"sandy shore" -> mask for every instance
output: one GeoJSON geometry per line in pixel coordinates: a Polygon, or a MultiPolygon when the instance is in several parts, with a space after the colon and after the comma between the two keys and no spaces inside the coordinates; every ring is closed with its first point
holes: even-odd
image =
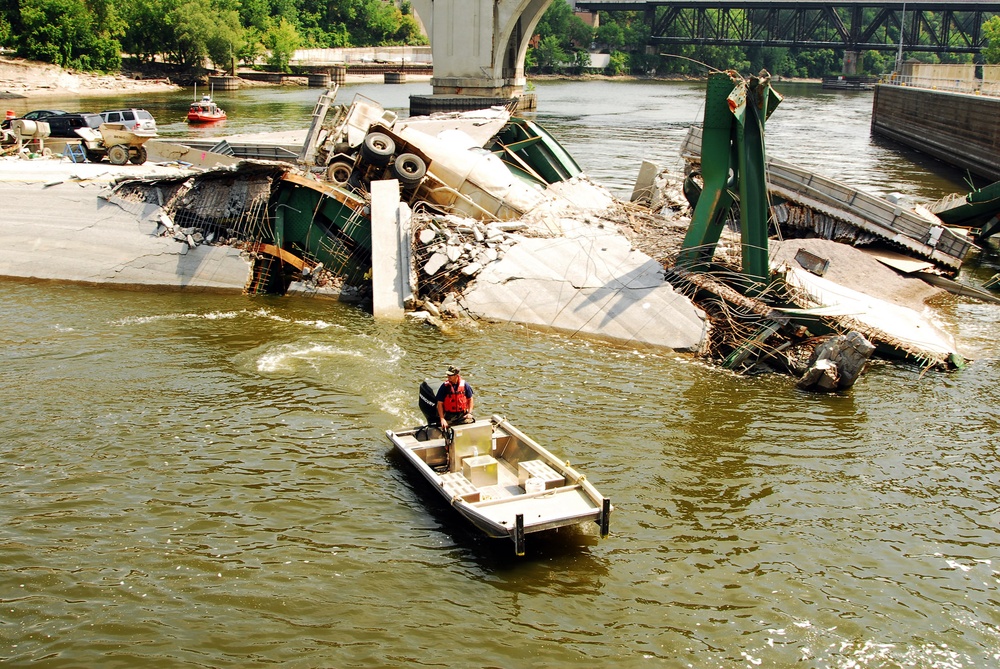
{"type": "Polygon", "coordinates": [[[92,96],[109,95],[120,95],[123,91],[134,92],[154,92],[179,90],[180,87],[165,80],[145,80],[133,79],[120,75],[103,75],[68,71],[54,65],[19,59],[0,57],[0,99],[14,99],[82,95],[92,96]]]}
{"type": "MultiPolygon", "coordinates": [[[[68,71],[54,65],[5,57],[0,57],[0,100],[20,100],[56,97],[118,95],[125,93],[148,93],[180,90],[182,87],[165,79],[135,79],[120,75],[104,75],[68,71]]],[[[348,74],[347,83],[367,83],[382,82],[383,74],[361,75],[348,74]]],[[[408,75],[408,81],[430,81],[430,75],[408,75]]],[[[275,85],[260,82],[246,81],[245,86],[271,86],[275,85]]]]}

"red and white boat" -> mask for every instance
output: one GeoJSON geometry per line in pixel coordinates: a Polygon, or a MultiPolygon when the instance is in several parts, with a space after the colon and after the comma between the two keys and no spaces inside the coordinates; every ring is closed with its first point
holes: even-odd
{"type": "Polygon", "coordinates": [[[226,112],[213,101],[210,95],[205,95],[198,101],[191,103],[187,118],[188,123],[204,123],[225,120],[227,117],[226,112]]]}

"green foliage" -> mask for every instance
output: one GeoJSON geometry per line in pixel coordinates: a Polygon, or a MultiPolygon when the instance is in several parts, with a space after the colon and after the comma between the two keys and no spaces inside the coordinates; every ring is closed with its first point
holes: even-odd
{"type": "Polygon", "coordinates": [[[524,66],[528,70],[538,69],[543,72],[551,72],[561,64],[570,62],[574,71],[578,73],[589,65],[589,56],[579,54],[580,50],[586,52],[595,37],[593,29],[576,16],[566,0],[554,0],[537,24],[535,32],[539,39],[538,46],[528,49],[524,66]]]}
{"type": "Polygon", "coordinates": [[[398,9],[394,3],[381,0],[298,0],[293,17],[305,41],[316,46],[332,48],[337,47],[411,44],[427,44],[427,39],[423,35],[408,3],[404,3],[398,9]]]}
{"type": "Polygon", "coordinates": [[[262,33],[270,26],[272,13],[272,4],[267,0],[242,0],[239,4],[239,12],[241,24],[248,29],[254,29],[260,33],[262,33]]]}
{"type": "Polygon", "coordinates": [[[537,59],[536,54],[534,48],[529,48],[526,53],[524,67],[526,71],[536,71],[538,67],[537,59]]]}
{"type": "Polygon", "coordinates": [[[167,54],[170,60],[188,68],[202,67],[208,54],[208,43],[214,31],[215,13],[209,0],[185,0],[185,2],[169,12],[166,20],[174,38],[171,51],[167,54]]]}
{"type": "Polygon", "coordinates": [[[894,69],[895,64],[896,54],[892,52],[883,52],[870,50],[862,52],[859,63],[859,69],[864,72],[872,74],[880,74],[890,72],[894,69]]]}
{"type": "Polygon", "coordinates": [[[241,48],[237,50],[236,56],[243,64],[252,66],[265,56],[266,50],[263,44],[263,33],[255,27],[245,28],[244,36],[244,40],[241,48]]]}
{"type": "Polygon", "coordinates": [[[605,71],[605,73],[611,76],[616,76],[626,74],[628,71],[628,55],[620,51],[612,51],[610,55],[609,63],[605,71]]]}
{"type": "Polygon", "coordinates": [[[121,68],[120,47],[115,30],[121,26],[110,7],[104,5],[100,7],[107,20],[103,26],[97,19],[97,15],[81,0],[23,0],[20,4],[21,33],[14,38],[19,56],[52,63],[63,67],[106,71],[121,68]]]}
{"type": "Polygon", "coordinates": [[[269,53],[266,63],[272,68],[282,72],[290,71],[289,64],[292,56],[300,43],[300,38],[294,26],[283,18],[265,34],[263,42],[269,53]]]}
{"type": "Polygon", "coordinates": [[[573,52],[571,62],[571,69],[574,74],[581,74],[590,68],[590,52],[586,49],[578,49],[573,52]]]}
{"type": "Polygon", "coordinates": [[[602,23],[599,28],[595,31],[595,40],[598,45],[613,51],[618,50],[626,46],[626,39],[625,32],[620,24],[613,22],[602,23]]]}
{"type": "Polygon", "coordinates": [[[551,35],[541,39],[538,45],[534,50],[534,56],[536,60],[538,68],[543,72],[547,72],[551,73],[559,64],[564,63],[567,59],[567,55],[561,46],[559,38],[553,35],[551,35]]]}
{"type": "Polygon", "coordinates": [[[404,14],[401,18],[400,22],[400,26],[395,35],[395,43],[403,45],[425,45],[429,44],[429,40],[423,33],[419,24],[413,15],[404,14]]]}
{"type": "Polygon", "coordinates": [[[216,68],[231,70],[238,58],[243,58],[253,47],[248,41],[248,34],[256,38],[256,33],[250,33],[243,27],[238,10],[225,0],[136,0],[132,7],[131,22],[126,34],[125,43],[139,59],[148,61],[159,54],[166,54],[168,60],[189,68],[202,67],[208,57],[216,68]]]}
{"type": "Polygon", "coordinates": [[[179,0],[131,0],[122,6],[123,16],[127,26],[122,40],[122,48],[142,62],[151,62],[156,55],[173,51],[173,28],[168,21],[168,16],[179,5],[179,0]]]}
{"type": "Polygon", "coordinates": [[[1000,63],[1000,16],[993,16],[982,25],[982,36],[989,42],[983,52],[984,62],[988,64],[996,64],[1000,63]]]}
{"type": "Polygon", "coordinates": [[[206,45],[209,56],[216,67],[222,69],[227,69],[231,74],[235,74],[235,64],[238,55],[245,45],[245,30],[241,24],[238,12],[234,9],[228,9],[218,13],[207,40],[206,45]]]}
{"type": "Polygon", "coordinates": [[[566,0],[554,0],[538,22],[535,32],[542,38],[553,37],[558,38],[560,49],[569,50],[576,48],[589,48],[593,38],[593,29],[574,14],[572,9],[566,0]]]}
{"type": "Polygon", "coordinates": [[[801,50],[796,57],[796,73],[790,76],[818,78],[839,72],[842,68],[842,61],[832,49],[801,50]]]}
{"type": "Polygon", "coordinates": [[[83,69],[118,69],[122,48],[143,63],[159,57],[192,69],[201,66],[207,57],[218,67],[230,68],[236,59],[254,63],[264,52],[265,38],[278,47],[269,49],[279,68],[285,68],[290,57],[286,44],[334,47],[427,43],[409,3],[384,0],[130,0],[126,4],[109,0],[0,0],[0,45],[16,47],[21,56],[83,69]]]}
{"type": "Polygon", "coordinates": [[[0,14],[0,46],[13,46],[13,32],[10,24],[4,15],[0,14]]]}

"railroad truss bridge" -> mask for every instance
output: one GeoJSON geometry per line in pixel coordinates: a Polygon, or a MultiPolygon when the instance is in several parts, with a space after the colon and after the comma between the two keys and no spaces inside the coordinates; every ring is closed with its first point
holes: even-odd
{"type": "Polygon", "coordinates": [[[984,21],[1000,11],[1000,2],[984,0],[909,0],[905,2],[877,2],[870,0],[654,0],[647,1],[579,0],[575,3],[577,11],[644,11],[654,43],[667,44],[833,48],[855,53],[867,50],[893,51],[898,49],[901,27],[904,51],[945,53],[980,53],[985,44],[980,30],[984,21]]]}

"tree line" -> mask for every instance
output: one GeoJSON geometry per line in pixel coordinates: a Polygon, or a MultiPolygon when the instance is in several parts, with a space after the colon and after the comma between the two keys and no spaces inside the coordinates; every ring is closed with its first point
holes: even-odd
{"type": "MultiPolygon", "coordinates": [[[[115,71],[121,69],[123,52],[143,63],[164,62],[195,70],[208,58],[219,69],[232,69],[238,64],[267,63],[275,69],[287,71],[291,56],[297,48],[428,44],[408,0],[130,0],[122,4],[104,0],[0,0],[0,45],[22,57],[80,70],[115,71]]],[[[599,28],[594,29],[576,16],[566,0],[554,0],[540,21],[525,66],[531,74],[557,71],[582,72],[590,66],[590,52],[596,50],[609,54],[608,74],[703,75],[707,67],[752,72],[765,69],[773,74],[790,77],[820,77],[841,73],[842,50],[801,48],[674,45],[659,47],[652,42],[649,24],[641,12],[602,12],[599,28]]],[[[896,56],[892,52],[866,51],[860,55],[859,70],[877,74],[891,69],[896,56]]],[[[986,62],[1000,62],[1000,16],[986,21],[982,33],[990,40],[984,55],[986,62]]],[[[972,56],[949,54],[913,54],[927,62],[967,62],[972,56]]]]}
{"type": "Polygon", "coordinates": [[[428,43],[408,3],[379,0],[131,0],[121,3],[104,0],[0,0],[0,45],[22,57],[80,70],[115,71],[121,69],[123,52],[145,64],[157,60],[192,69],[199,68],[207,57],[219,69],[230,69],[238,62],[250,64],[263,60],[276,69],[287,70],[289,59],[296,49],[309,47],[328,48],[428,43]]]}

